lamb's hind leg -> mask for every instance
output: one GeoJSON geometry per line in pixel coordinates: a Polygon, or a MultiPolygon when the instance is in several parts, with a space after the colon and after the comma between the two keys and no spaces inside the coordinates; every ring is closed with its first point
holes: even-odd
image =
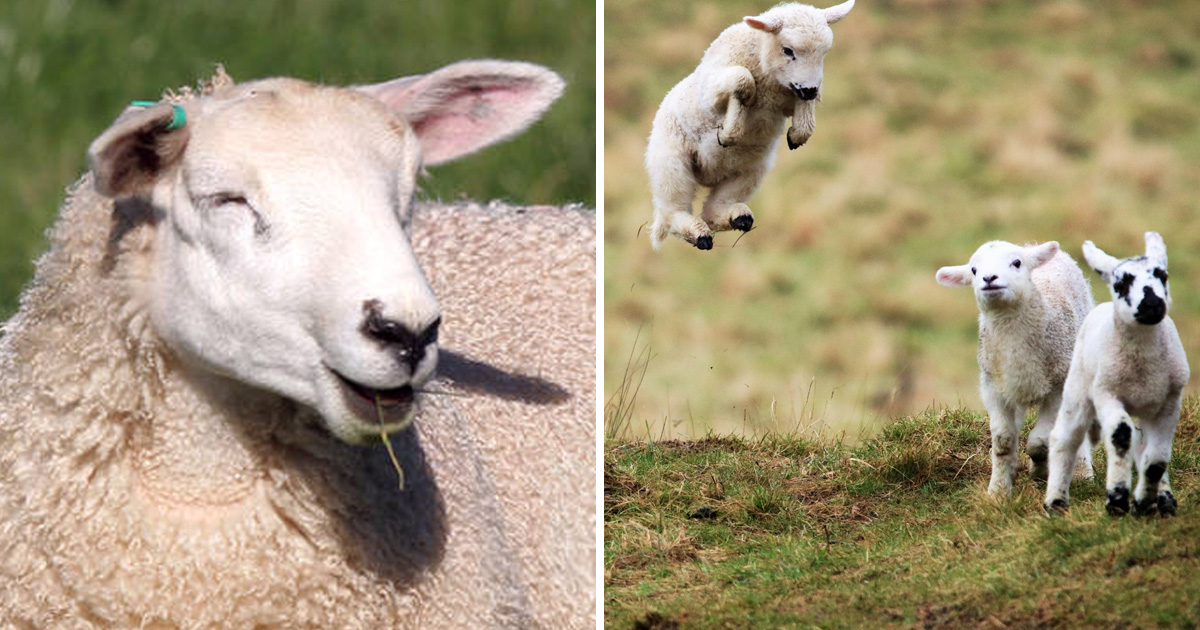
{"type": "Polygon", "coordinates": [[[697,185],[690,170],[682,156],[669,152],[658,154],[654,149],[655,143],[653,138],[647,156],[647,169],[650,180],[654,210],[654,222],[650,229],[651,242],[654,249],[659,249],[667,236],[673,235],[703,250],[712,249],[712,238],[710,229],[704,222],[691,213],[697,185]]]}
{"type": "Polygon", "coordinates": [[[713,232],[733,230],[749,231],[752,227],[754,220],[753,213],[744,201],[750,197],[759,185],[762,175],[761,170],[754,170],[728,179],[713,187],[703,206],[701,218],[713,232]]]}
{"type": "Polygon", "coordinates": [[[717,132],[717,139],[720,146],[727,147],[737,144],[745,133],[745,108],[753,103],[756,93],[756,86],[752,75],[747,68],[739,66],[731,66],[724,69],[712,79],[710,97],[714,111],[725,114],[717,132]]]}
{"type": "MultiPolygon", "coordinates": [[[[1049,473],[1049,437],[1061,406],[1061,394],[1049,396],[1040,406],[1036,424],[1029,434],[1026,451],[1031,460],[1031,475],[1035,480],[1046,481],[1049,473]]],[[[1091,480],[1094,475],[1091,455],[1092,443],[1085,433],[1077,453],[1073,470],[1073,478],[1079,480],[1091,480]]]]}
{"type": "Polygon", "coordinates": [[[1047,487],[1044,508],[1048,514],[1064,513],[1069,508],[1069,488],[1072,476],[1072,471],[1081,445],[1086,441],[1088,432],[1093,422],[1094,412],[1092,405],[1087,399],[1085,394],[1071,393],[1070,388],[1071,383],[1068,379],[1068,386],[1064,394],[1064,399],[1049,437],[1049,457],[1047,487]]]}

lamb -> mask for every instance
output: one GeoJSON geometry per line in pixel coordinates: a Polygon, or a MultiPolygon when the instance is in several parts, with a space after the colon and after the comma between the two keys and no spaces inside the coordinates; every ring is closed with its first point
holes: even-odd
{"type": "Polygon", "coordinates": [[[833,44],[831,25],[845,17],[855,4],[851,0],[823,10],[799,3],[786,3],[725,29],[708,48],[696,70],[670,90],[662,102],[654,120],[645,159],[653,196],[654,219],[650,232],[651,244],[657,251],[668,235],[676,236],[702,250],[712,249],[714,231],[750,230],[755,218],[746,203],[772,166],[787,117],[792,116],[792,125],[787,131],[788,147],[793,150],[806,143],[815,130],[815,107],[821,92],[824,59],[833,44]],[[692,215],[694,197],[699,186],[711,189],[699,218],[692,215]]]}
{"type": "Polygon", "coordinates": [[[1167,315],[1171,302],[1168,284],[1166,247],[1159,233],[1146,232],[1144,256],[1116,260],[1088,241],[1082,246],[1085,259],[1109,285],[1113,299],[1091,311],[1080,329],[1064,391],[1064,401],[1050,440],[1050,473],[1044,506],[1048,514],[1068,511],[1070,482],[1064,453],[1074,452],[1075,445],[1088,438],[1098,442],[1102,433],[1107,453],[1106,512],[1116,517],[1130,512],[1131,466],[1137,465],[1139,479],[1132,504],[1134,515],[1175,514],[1177,503],[1170,489],[1167,471],[1184,388],[1191,372],[1173,320],[1167,315]],[[1139,417],[1140,427],[1135,429],[1130,416],[1139,417]]]}
{"type": "MultiPolygon", "coordinates": [[[[1054,241],[1024,247],[1002,241],[991,241],[981,246],[966,265],[943,267],[935,274],[938,283],[948,287],[972,286],[980,312],[978,360],[980,368],[980,394],[990,418],[992,470],[988,491],[995,499],[1010,496],[1019,466],[1018,443],[1027,408],[1037,405],[1039,409],[1036,423],[1028,438],[1026,452],[1031,460],[1031,475],[1036,479],[1047,478],[1048,437],[1060,405],[1075,336],[1085,315],[1092,309],[1093,303],[1089,286],[1075,262],[1054,241]]],[[[1079,476],[1091,477],[1090,443],[1075,443],[1076,465],[1079,476]]]]}
{"type": "Polygon", "coordinates": [[[531,124],[561,94],[562,80],[545,68],[516,62],[478,61],[454,64],[429,74],[349,90],[282,78],[236,84],[221,72],[202,90],[126,111],[90,148],[91,171],[72,188],[18,311],[0,336],[0,626],[34,628],[591,628],[594,624],[595,215],[575,210],[416,206],[412,200],[419,171],[506,138],[531,124]],[[385,431],[406,478],[403,490],[379,436],[385,431]]]}

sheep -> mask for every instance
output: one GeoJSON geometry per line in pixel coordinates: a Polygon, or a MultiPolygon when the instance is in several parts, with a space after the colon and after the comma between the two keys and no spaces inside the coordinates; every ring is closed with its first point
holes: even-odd
{"type": "Polygon", "coordinates": [[[1066,472],[1065,453],[1073,452],[1075,445],[1089,438],[1097,442],[1102,434],[1107,454],[1106,512],[1116,517],[1130,512],[1131,465],[1136,465],[1140,476],[1132,504],[1134,515],[1174,515],[1178,503],[1171,492],[1167,471],[1174,433],[1179,419],[1183,391],[1191,372],[1173,320],[1167,315],[1171,302],[1168,284],[1166,247],[1159,233],[1146,232],[1145,255],[1119,260],[1105,253],[1088,240],[1083,246],[1084,258],[1109,286],[1113,301],[1102,304],[1089,314],[1080,329],[1063,395],[1064,402],[1050,439],[1050,472],[1044,506],[1048,515],[1068,511],[1070,478],[1066,472]],[[1135,429],[1130,416],[1138,416],[1141,426],[1135,429]]]}
{"type": "MultiPolygon", "coordinates": [[[[991,241],[981,246],[966,265],[943,267],[936,272],[937,283],[949,287],[972,286],[980,312],[978,359],[980,370],[980,394],[990,417],[992,472],[987,492],[996,499],[1010,496],[1019,466],[1018,440],[1028,407],[1039,406],[1037,420],[1028,437],[1026,451],[1031,460],[1031,476],[1042,481],[1047,477],[1048,438],[1060,404],[1075,336],[1081,322],[1093,305],[1090,289],[1078,266],[1054,241],[1022,247],[1005,241],[991,241]]],[[[1091,477],[1090,443],[1076,444],[1078,475],[1091,477]]]]}
{"type": "Polygon", "coordinates": [[[772,166],[787,117],[792,116],[792,125],[787,131],[788,146],[793,150],[806,143],[815,130],[815,106],[820,97],[824,57],[833,44],[831,25],[845,17],[855,4],[849,1],[823,10],[799,3],[782,4],[725,29],[707,49],[697,69],[666,94],[655,116],[644,160],[652,191],[654,214],[650,235],[653,248],[658,250],[668,235],[676,236],[702,250],[712,249],[714,231],[750,230],[755,219],[746,202],[772,166]],[[699,218],[692,215],[697,186],[711,189],[699,218]]]}
{"type": "Polygon", "coordinates": [[[221,71],[198,94],[187,90],[151,107],[130,108],[90,146],[91,169],[71,190],[17,311],[0,336],[0,626],[40,628],[590,628],[594,626],[595,218],[578,210],[422,206],[412,204],[418,172],[514,135],[537,119],[563,89],[558,75],[529,63],[477,61],[453,64],[430,74],[350,89],[279,78],[236,84],[221,71]],[[393,445],[404,488],[383,446],[393,445]]]}

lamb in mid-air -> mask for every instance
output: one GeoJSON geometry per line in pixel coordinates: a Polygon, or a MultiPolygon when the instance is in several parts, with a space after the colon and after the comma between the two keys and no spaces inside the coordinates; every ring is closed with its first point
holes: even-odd
{"type": "Polygon", "coordinates": [[[654,221],[649,233],[653,247],[657,250],[668,235],[676,236],[702,250],[712,249],[714,231],[750,230],[755,218],[745,203],[771,168],[786,119],[792,116],[792,125],[786,132],[789,148],[796,149],[808,140],[815,130],[815,106],[820,97],[824,59],[834,40],[830,25],[844,18],[855,4],[849,1],[823,10],[799,3],[782,4],[725,29],[707,49],[697,69],[667,93],[654,120],[645,159],[653,196],[654,221]],[[699,186],[711,189],[699,218],[693,216],[693,201],[699,186]]]}
{"type": "MultiPolygon", "coordinates": [[[[1047,473],[1048,440],[1058,412],[1077,331],[1093,304],[1089,286],[1075,262],[1053,242],[1023,247],[999,240],[983,244],[966,265],[942,267],[935,276],[940,285],[951,287],[973,286],[980,312],[978,355],[981,397],[989,413],[992,442],[992,473],[988,491],[994,498],[1010,495],[1019,465],[1019,439],[1027,408],[1039,406],[1037,422],[1029,434],[1026,450],[1032,461],[1031,476],[1045,480],[1047,473]]],[[[1072,460],[1081,476],[1091,477],[1090,442],[1076,443],[1072,460]]]]}
{"type": "Polygon", "coordinates": [[[1082,323],[1064,390],[1060,414],[1050,438],[1050,472],[1044,506],[1048,513],[1067,511],[1069,503],[1069,454],[1090,435],[1095,442],[1101,433],[1107,449],[1106,511],[1117,517],[1130,511],[1130,483],[1134,464],[1140,472],[1132,506],[1135,515],[1175,514],[1177,502],[1170,489],[1167,471],[1184,389],[1190,374],[1185,352],[1172,319],[1167,314],[1171,301],[1168,284],[1166,247],[1159,233],[1146,232],[1144,255],[1120,260],[1106,254],[1089,241],[1082,245],[1085,259],[1109,285],[1113,300],[1094,309],[1082,323]],[[1135,429],[1130,416],[1139,417],[1140,427],[1135,429]]]}

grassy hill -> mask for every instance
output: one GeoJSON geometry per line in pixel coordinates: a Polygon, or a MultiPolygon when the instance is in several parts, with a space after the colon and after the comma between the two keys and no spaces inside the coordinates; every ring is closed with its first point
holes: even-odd
{"type": "Polygon", "coordinates": [[[1187,399],[1169,473],[1180,507],[1176,518],[1110,518],[1104,514],[1104,456],[1098,450],[1097,481],[1073,484],[1071,514],[1054,520],[1041,515],[1044,488],[1022,474],[1012,499],[997,505],[985,496],[990,467],[986,417],[964,409],[943,409],[897,420],[854,447],[834,437],[811,439],[773,434],[757,438],[710,437],[694,441],[609,441],[604,453],[604,551],[606,628],[688,628],[1196,628],[1200,623],[1200,400],[1187,399]]]}
{"type": "Polygon", "coordinates": [[[41,234],[53,218],[66,187],[83,173],[85,148],[132,99],[155,99],[166,88],[192,84],[211,74],[215,63],[223,63],[236,80],[286,75],[332,84],[366,83],[425,72],[456,60],[487,57],[520,59],[544,64],[562,74],[568,84],[562,99],[525,135],[454,164],[436,168],[422,183],[424,196],[448,199],[464,196],[532,203],[595,202],[595,5],[589,0],[538,1],[534,0],[253,0],[7,0],[0,3],[0,321],[14,310],[18,289],[29,279],[32,258],[46,246],[41,234]]]}
{"type": "MultiPolygon", "coordinates": [[[[750,202],[758,227],[735,243],[736,234],[717,235],[714,251],[700,252],[676,240],[653,253],[642,225],[651,219],[650,192],[641,161],[654,112],[668,89],[694,69],[707,45],[726,27],[775,3],[739,0],[679,3],[605,0],[605,390],[610,396],[622,380],[629,352],[651,348],[642,387],[632,410],[635,430],[673,436],[749,430],[787,430],[815,416],[847,429],[938,405],[977,406],[976,307],[969,291],[944,289],[933,281],[938,266],[964,263],[985,240],[1058,241],[1077,261],[1085,239],[1120,257],[1142,253],[1142,232],[1157,229],[1169,244],[1174,316],[1190,355],[1200,354],[1200,3],[1183,0],[862,0],[834,30],[814,137],[800,150],[781,148],[774,168],[750,202]]],[[[1097,301],[1108,301],[1108,291],[1089,272],[1097,301]]]]}

